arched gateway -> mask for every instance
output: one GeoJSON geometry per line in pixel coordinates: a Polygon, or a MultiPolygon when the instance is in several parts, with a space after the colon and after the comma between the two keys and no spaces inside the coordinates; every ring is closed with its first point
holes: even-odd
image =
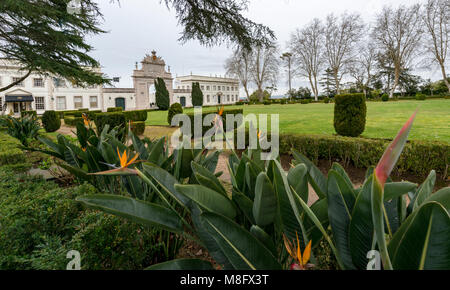
{"type": "Polygon", "coordinates": [[[168,92],[169,90],[170,103],[174,102],[173,101],[173,79],[169,69],[168,73],[165,69],[165,64],[164,60],[160,57],[156,56],[156,51],[152,51],[152,55],[146,55],[144,59],[141,62],[143,68],[134,70],[132,78],[133,76],[134,87],[136,91],[136,109],[145,109],[156,106],[155,95],[151,93],[151,86],[154,85],[154,82],[158,77],[164,79],[168,92]]]}

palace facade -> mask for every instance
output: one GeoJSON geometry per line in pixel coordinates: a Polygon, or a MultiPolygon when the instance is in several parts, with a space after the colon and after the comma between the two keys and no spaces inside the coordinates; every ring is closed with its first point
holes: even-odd
{"type": "MultiPolygon", "coordinates": [[[[131,110],[157,108],[155,97],[154,81],[158,78],[164,79],[170,98],[170,103],[179,103],[185,107],[192,107],[191,93],[192,83],[199,82],[204,96],[204,105],[232,104],[239,100],[239,80],[230,78],[199,76],[193,75],[178,77],[174,80],[169,67],[167,70],[164,60],[153,51],[151,55],[146,55],[141,62],[140,70],[137,64],[132,76],[134,88],[110,88],[102,86],[79,87],[66,80],[61,78],[33,73],[23,81],[5,91],[0,92],[0,114],[10,114],[19,115],[21,111],[30,110],[36,110],[39,115],[48,110],[55,110],[60,111],[86,108],[90,110],[100,110],[105,111],[110,107],[121,107],[125,110],[131,110]]],[[[20,69],[20,64],[4,59],[0,59],[0,87],[4,87],[20,78],[25,74],[20,69]]],[[[101,73],[100,68],[95,71],[101,73]]]]}

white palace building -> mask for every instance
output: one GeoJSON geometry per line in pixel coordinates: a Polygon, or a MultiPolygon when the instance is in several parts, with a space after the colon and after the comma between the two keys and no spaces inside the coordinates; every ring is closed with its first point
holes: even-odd
{"type": "MultiPolygon", "coordinates": [[[[170,69],[166,70],[165,61],[153,51],[151,55],[146,55],[141,62],[141,66],[139,70],[137,64],[132,76],[134,88],[109,88],[102,86],[92,86],[85,88],[75,86],[69,81],[55,77],[33,74],[17,85],[5,91],[0,92],[0,114],[10,114],[19,115],[22,110],[36,110],[39,115],[48,110],[55,110],[59,111],[86,108],[90,110],[100,110],[105,111],[110,107],[121,107],[127,110],[145,109],[156,108],[154,81],[159,77],[164,79],[169,92],[171,104],[178,103],[185,107],[192,107],[191,93],[192,83],[199,82],[204,98],[203,106],[226,104],[233,104],[239,100],[239,83],[238,79],[218,77],[212,77],[192,75],[173,78],[170,69]]],[[[20,65],[5,59],[0,59],[0,88],[7,85],[22,77],[25,73],[19,70],[20,65]]],[[[100,68],[97,73],[101,73],[100,68]]]]}

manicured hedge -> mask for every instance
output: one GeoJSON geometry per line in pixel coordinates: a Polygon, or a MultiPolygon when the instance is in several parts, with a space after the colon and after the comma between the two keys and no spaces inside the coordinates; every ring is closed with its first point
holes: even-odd
{"type": "Polygon", "coordinates": [[[53,132],[57,131],[60,127],[61,125],[61,121],[58,114],[54,111],[50,110],[49,111],[45,111],[43,115],[42,116],[42,122],[43,126],[47,133],[48,132],[53,132]]]}
{"type": "Polygon", "coordinates": [[[110,125],[110,129],[119,126],[122,128],[126,128],[126,120],[125,115],[121,112],[108,112],[106,113],[102,113],[96,114],[95,124],[98,132],[101,132],[106,124],[110,125]]]}
{"type": "Polygon", "coordinates": [[[123,108],[121,107],[109,107],[111,108],[107,108],[107,112],[122,112],[123,110],[123,108]]]}
{"type": "MultiPolygon", "coordinates": [[[[288,153],[294,148],[312,160],[316,162],[320,159],[339,162],[346,165],[351,164],[360,168],[366,168],[372,166],[376,166],[384,151],[391,141],[380,139],[373,139],[320,135],[305,135],[283,134],[280,137],[280,153],[288,153]]],[[[410,141],[406,145],[395,168],[397,172],[402,173],[408,172],[421,177],[426,177],[432,169],[445,178],[449,175],[450,159],[450,143],[431,141],[410,141]]]]}
{"type": "Polygon", "coordinates": [[[334,117],[334,127],[336,131],[339,135],[344,136],[356,137],[360,135],[364,132],[366,121],[366,117],[367,109],[364,94],[344,94],[335,96],[334,117]]]}
{"type": "Polygon", "coordinates": [[[147,119],[148,114],[147,110],[135,110],[133,111],[124,111],[123,113],[125,116],[127,121],[131,120],[132,121],[145,122],[147,119]]]}
{"type": "Polygon", "coordinates": [[[136,135],[142,135],[145,131],[145,122],[143,121],[135,121],[137,122],[132,122],[131,129],[132,132],[136,135]]]}
{"type": "Polygon", "coordinates": [[[174,116],[178,114],[182,114],[183,113],[183,109],[180,103],[175,103],[171,105],[168,111],[168,113],[167,120],[169,125],[171,126],[171,123],[174,116]]]}
{"type": "Polygon", "coordinates": [[[64,117],[64,124],[67,126],[71,126],[75,127],[77,123],[81,123],[83,122],[83,118],[81,117],[76,117],[69,115],[68,115],[64,117]]]}
{"type": "Polygon", "coordinates": [[[0,132],[0,166],[12,164],[24,163],[26,159],[24,152],[17,147],[22,145],[20,141],[3,132],[0,132]]]}
{"type": "MultiPolygon", "coordinates": [[[[228,114],[229,115],[243,114],[243,109],[225,109],[222,115],[224,130],[227,131],[226,125],[227,126],[226,120],[228,114]]],[[[190,118],[191,124],[191,128],[192,136],[194,136],[194,113],[191,113],[186,115],[190,118]]],[[[206,115],[217,113],[217,111],[205,110],[203,110],[202,115],[202,123],[203,125],[203,120],[206,115]]],[[[213,127],[212,123],[211,125],[207,126],[202,126],[202,135],[204,135],[209,129],[213,127]]],[[[240,126],[240,124],[235,125],[235,129],[236,128],[240,126]]]]}

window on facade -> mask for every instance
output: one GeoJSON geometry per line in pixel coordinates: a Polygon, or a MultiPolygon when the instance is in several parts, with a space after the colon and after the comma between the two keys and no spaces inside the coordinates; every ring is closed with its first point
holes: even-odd
{"type": "MultiPolygon", "coordinates": [[[[206,90],[209,91],[210,90],[210,86],[206,86],[206,90]]],[[[1,80],[0,79],[0,81],[1,81],[1,80]]],[[[1,83],[0,82],[0,84],[1,84],[1,83]]]]}
{"type": "Polygon", "coordinates": [[[64,87],[66,87],[66,83],[64,79],[58,78],[54,78],[54,83],[55,87],[59,88],[64,87]]]}
{"type": "Polygon", "coordinates": [[[77,109],[82,108],[83,104],[82,103],[82,97],[80,96],[74,96],[74,108],[77,109]]]}
{"type": "MultiPolygon", "coordinates": [[[[13,83],[14,83],[20,80],[22,78],[18,77],[13,77],[12,79],[13,83]]],[[[25,86],[24,85],[23,81],[17,84],[16,85],[16,86],[21,87],[25,86]]]]}
{"type": "Polygon", "coordinates": [[[216,86],[213,86],[213,90],[215,91],[216,90],[216,86]]]}
{"type": "Polygon", "coordinates": [[[0,99],[0,111],[3,111],[3,101],[1,96],[0,99]]]}
{"type": "Polygon", "coordinates": [[[97,108],[98,106],[97,96],[90,96],[90,108],[97,108]]]}
{"type": "Polygon", "coordinates": [[[57,99],[57,110],[65,110],[66,108],[66,97],[64,96],[58,96],[57,99]]]}
{"type": "Polygon", "coordinates": [[[210,103],[210,95],[207,95],[207,103],[210,103]]]}
{"type": "Polygon", "coordinates": [[[33,81],[33,86],[36,87],[44,87],[44,83],[42,78],[34,78],[33,81]]]}
{"type": "Polygon", "coordinates": [[[202,90],[204,90],[204,86],[202,84],[201,89],[202,90]]]}
{"type": "Polygon", "coordinates": [[[230,95],[227,95],[227,102],[230,102],[230,95]]]}
{"type": "Polygon", "coordinates": [[[35,104],[36,110],[45,110],[45,98],[43,97],[35,97],[35,104]]]}
{"type": "Polygon", "coordinates": [[[227,87],[227,91],[230,91],[230,87],[227,87]]]}

